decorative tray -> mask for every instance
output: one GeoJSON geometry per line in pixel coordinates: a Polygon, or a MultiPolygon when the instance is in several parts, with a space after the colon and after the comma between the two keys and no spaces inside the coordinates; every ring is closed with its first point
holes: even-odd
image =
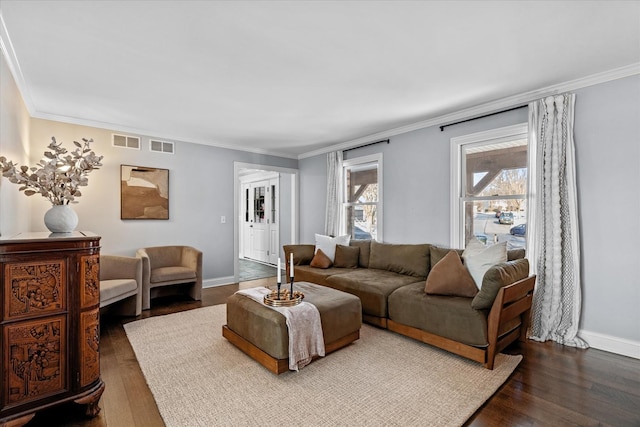
{"type": "Polygon", "coordinates": [[[287,307],[294,306],[300,303],[304,298],[304,294],[299,291],[294,291],[292,298],[289,290],[284,289],[280,291],[280,295],[278,300],[278,294],[276,290],[264,296],[264,304],[275,307],[287,307]]]}

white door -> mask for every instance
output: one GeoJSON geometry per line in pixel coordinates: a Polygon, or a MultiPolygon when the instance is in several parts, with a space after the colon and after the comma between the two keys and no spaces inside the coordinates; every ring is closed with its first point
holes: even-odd
{"type": "Polygon", "coordinates": [[[254,181],[249,180],[241,184],[240,229],[239,239],[241,246],[239,252],[240,257],[247,258],[276,265],[279,254],[279,180],[279,173],[274,176],[258,178],[254,181]]]}
{"type": "Polygon", "coordinates": [[[253,214],[250,225],[251,231],[251,244],[250,257],[256,260],[264,262],[268,262],[267,254],[269,247],[269,237],[268,216],[270,209],[269,203],[270,201],[267,192],[269,185],[269,181],[259,181],[251,184],[250,188],[253,201],[253,214]]]}

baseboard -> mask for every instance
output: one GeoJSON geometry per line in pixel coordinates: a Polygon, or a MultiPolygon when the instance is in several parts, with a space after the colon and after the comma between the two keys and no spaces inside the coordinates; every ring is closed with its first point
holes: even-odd
{"type": "Polygon", "coordinates": [[[207,288],[221,286],[225,285],[234,284],[234,276],[226,276],[228,277],[223,277],[211,279],[203,280],[203,288],[207,288]]]}
{"type": "Polygon", "coordinates": [[[583,339],[592,347],[601,350],[633,358],[640,359],[640,342],[617,337],[613,336],[584,330],[580,330],[578,334],[583,339]]]}

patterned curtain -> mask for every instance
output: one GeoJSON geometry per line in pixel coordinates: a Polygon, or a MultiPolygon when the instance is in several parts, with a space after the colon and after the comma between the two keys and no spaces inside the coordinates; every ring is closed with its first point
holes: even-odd
{"type": "Polygon", "coordinates": [[[562,344],[586,349],[589,345],[577,336],[581,307],[581,290],[578,211],[573,131],[575,94],[563,94],[547,97],[529,104],[529,126],[534,142],[529,158],[535,158],[535,166],[528,169],[532,172],[530,193],[535,196],[535,205],[530,211],[528,234],[530,238],[528,253],[532,255],[532,263],[537,279],[533,302],[530,338],[539,341],[552,340],[562,344]]]}
{"type": "Polygon", "coordinates": [[[331,236],[337,236],[341,233],[342,205],[342,185],[343,163],[343,151],[336,151],[327,154],[327,184],[326,203],[325,226],[325,234],[331,236]]]}

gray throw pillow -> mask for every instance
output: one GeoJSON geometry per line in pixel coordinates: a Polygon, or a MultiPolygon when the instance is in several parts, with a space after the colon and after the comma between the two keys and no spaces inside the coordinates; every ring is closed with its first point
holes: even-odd
{"type": "Polygon", "coordinates": [[[490,309],[500,289],[517,281],[528,277],[529,273],[529,264],[528,259],[525,258],[512,261],[509,261],[495,265],[488,270],[484,276],[482,287],[472,301],[471,306],[475,309],[490,309]]]}

